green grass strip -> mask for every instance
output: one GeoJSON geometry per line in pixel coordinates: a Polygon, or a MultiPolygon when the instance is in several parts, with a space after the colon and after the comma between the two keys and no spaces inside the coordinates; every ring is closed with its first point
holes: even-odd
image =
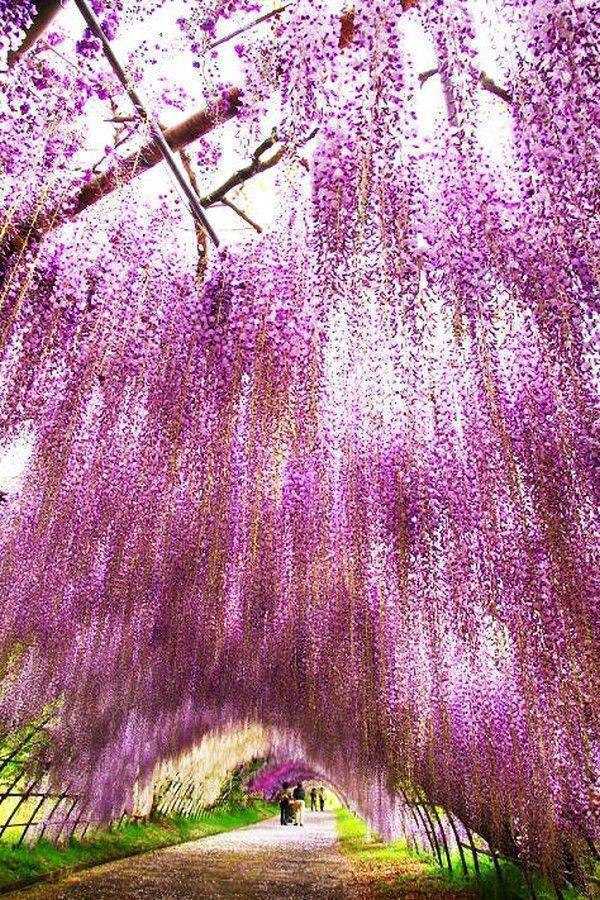
{"type": "Polygon", "coordinates": [[[15,889],[32,880],[57,874],[68,874],[68,870],[91,866],[166,847],[220,833],[256,823],[275,814],[275,806],[258,802],[248,807],[234,806],[207,811],[197,818],[172,817],[146,823],[126,824],[118,828],[96,831],[84,840],[72,839],[64,845],[56,846],[46,841],[42,841],[31,847],[12,847],[0,843],[0,891],[15,889]]]}
{"type": "MultiPolygon", "coordinates": [[[[345,808],[337,810],[337,829],[342,851],[349,859],[358,874],[371,876],[371,889],[382,898],[403,896],[402,890],[417,887],[420,896],[443,897],[480,897],[492,900],[529,900],[529,893],[521,869],[509,860],[500,860],[503,882],[499,883],[491,860],[483,856],[479,857],[481,879],[477,882],[470,854],[465,854],[470,876],[464,877],[458,853],[451,857],[453,871],[441,869],[429,853],[414,853],[403,840],[386,845],[375,837],[372,841],[367,841],[367,830],[364,822],[345,808]]],[[[538,900],[556,900],[556,895],[549,880],[540,876],[533,876],[535,890],[538,900]]],[[[584,895],[576,889],[564,887],[563,892],[565,900],[580,900],[584,895]]]]}

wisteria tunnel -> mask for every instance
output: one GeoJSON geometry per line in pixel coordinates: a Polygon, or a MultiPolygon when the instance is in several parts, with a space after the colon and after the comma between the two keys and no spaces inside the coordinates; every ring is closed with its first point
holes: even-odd
{"type": "Polygon", "coordinates": [[[600,883],[599,709],[600,675],[594,415],[597,408],[598,190],[598,9],[579,0],[0,0],[0,849],[34,852],[39,839],[59,845],[126,822],[195,816],[234,792],[271,801],[284,782],[324,785],[383,842],[402,841],[443,868],[479,877],[484,864],[494,867],[501,897],[505,860],[520,869],[529,896],[593,896],[600,883]]]}

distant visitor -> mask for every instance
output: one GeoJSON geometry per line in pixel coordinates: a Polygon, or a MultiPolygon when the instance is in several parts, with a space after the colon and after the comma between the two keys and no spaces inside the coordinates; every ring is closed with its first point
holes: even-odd
{"type": "Polygon", "coordinates": [[[305,790],[301,781],[299,781],[294,789],[293,794],[294,825],[304,826],[303,817],[305,806],[305,796],[306,798],[305,790]]]}
{"type": "Polygon", "coordinates": [[[279,804],[280,810],[280,824],[283,826],[287,826],[291,821],[292,811],[291,807],[292,799],[292,795],[290,790],[290,786],[288,782],[283,782],[282,788],[278,793],[276,799],[279,804]]]}
{"type": "MultiPolygon", "coordinates": [[[[289,782],[283,782],[281,788],[274,797],[279,805],[280,811],[280,825],[285,826],[292,824],[299,826],[304,826],[304,814],[306,807],[306,791],[302,781],[298,781],[292,790],[289,782]]],[[[317,788],[314,784],[309,790],[310,806],[311,812],[324,811],[325,807],[325,794],[323,785],[317,788]]]]}

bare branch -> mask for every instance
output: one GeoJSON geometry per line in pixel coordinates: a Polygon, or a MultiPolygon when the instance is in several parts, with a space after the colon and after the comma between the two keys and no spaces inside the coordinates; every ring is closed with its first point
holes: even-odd
{"type": "MultiPolygon", "coordinates": [[[[259,174],[275,166],[284,156],[288,148],[282,146],[268,159],[262,160],[261,158],[265,152],[273,147],[278,141],[277,129],[273,129],[270,136],[260,143],[253,153],[251,163],[239,170],[227,179],[221,186],[200,199],[202,206],[206,208],[219,203],[223,204],[231,209],[260,234],[264,230],[256,223],[236,204],[226,197],[227,193],[259,174]]],[[[198,192],[197,181],[189,157],[185,154],[184,164],[193,187],[198,192]]],[[[304,146],[319,132],[317,127],[297,146],[304,146]]],[[[300,160],[301,165],[305,161],[300,160]]]]}
{"type": "MultiPolygon", "coordinates": [[[[481,72],[479,78],[480,83],[482,88],[487,91],[502,99],[509,104],[512,103],[512,96],[509,91],[496,84],[485,72],[481,72]]],[[[434,68],[421,73],[418,77],[421,87],[432,77],[440,73],[438,68],[434,68]]]]}
{"type": "Polygon", "coordinates": [[[215,41],[209,45],[209,49],[213,49],[233,39],[243,33],[252,29],[259,24],[272,18],[280,14],[292,4],[289,2],[262,15],[250,23],[237,29],[225,36],[215,41]]]}
{"type": "Polygon", "coordinates": [[[261,234],[263,231],[262,227],[256,223],[239,207],[230,200],[226,198],[223,198],[220,203],[228,207],[253,228],[257,233],[261,234]]]}
{"type": "MultiPolygon", "coordinates": [[[[225,197],[227,193],[259,174],[268,170],[278,164],[291,148],[284,146],[280,147],[272,156],[266,159],[260,158],[278,142],[278,136],[277,129],[273,129],[270,136],[260,143],[253,153],[251,162],[246,166],[240,169],[230,177],[218,188],[201,198],[201,204],[206,207],[219,203],[223,203],[234,211],[258,232],[262,234],[262,229],[231,201],[225,197]]],[[[318,128],[314,128],[298,147],[306,145],[318,132],[318,128]]],[[[299,163],[308,169],[308,163],[300,158],[299,163]]]]}
{"type": "MultiPolygon", "coordinates": [[[[206,233],[195,218],[194,224],[197,243],[198,257],[198,261],[196,267],[196,276],[201,282],[204,278],[206,273],[208,258],[208,243],[206,237],[206,233]]],[[[195,171],[194,171],[189,154],[185,149],[180,149],[180,155],[181,159],[192,188],[200,200],[200,192],[195,171]]]]}
{"type": "Polygon", "coordinates": [[[277,164],[284,156],[286,148],[281,146],[271,157],[265,160],[260,160],[260,155],[273,146],[278,140],[274,131],[270,138],[266,139],[255,152],[251,163],[239,170],[231,176],[218,188],[203,197],[201,201],[203,206],[210,206],[223,199],[228,192],[256,175],[268,170],[277,164]]]}
{"type": "MultiPolygon", "coordinates": [[[[127,142],[136,132],[139,124],[139,120],[134,120],[134,124],[130,127],[125,129],[125,134],[115,134],[115,138],[113,148],[115,150],[120,146],[127,142]]],[[[95,174],[97,174],[100,167],[105,160],[109,157],[109,153],[105,153],[96,164],[92,166],[91,171],[95,174]]]]}
{"type": "Polygon", "coordinates": [[[486,90],[502,99],[509,104],[513,102],[512,94],[506,89],[496,84],[493,79],[487,76],[485,72],[480,73],[480,82],[484,90],[486,90]]]}
{"type": "Polygon", "coordinates": [[[418,75],[418,79],[422,87],[431,77],[432,77],[439,73],[439,68],[432,68],[418,75]]]}
{"type": "Polygon", "coordinates": [[[263,153],[267,150],[271,148],[278,140],[277,129],[272,129],[271,135],[262,142],[254,151],[252,156],[254,160],[258,160],[263,153]]]}
{"type": "Polygon", "coordinates": [[[317,125],[307,136],[298,143],[297,147],[303,147],[315,137],[319,131],[319,127],[317,125]]]}
{"type": "Polygon", "coordinates": [[[185,149],[180,149],[180,158],[182,159],[182,163],[192,187],[192,188],[200,199],[200,192],[196,174],[192,165],[190,155],[185,149]]]}
{"type": "Polygon", "coordinates": [[[120,115],[116,115],[113,117],[102,120],[107,123],[112,123],[121,124],[140,121],[136,116],[120,115]]]}

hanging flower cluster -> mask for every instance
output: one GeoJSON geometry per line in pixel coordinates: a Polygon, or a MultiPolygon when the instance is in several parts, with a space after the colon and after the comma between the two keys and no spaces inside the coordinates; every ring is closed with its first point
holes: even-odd
{"type": "MultiPolygon", "coordinates": [[[[92,119],[121,97],[101,55],[81,55],[94,84],[45,51],[34,51],[9,72],[1,116],[3,241],[0,256],[0,427],[7,440],[30,428],[35,446],[22,493],[0,506],[0,650],[11,665],[0,698],[0,721],[14,729],[59,700],[51,774],[108,819],[162,760],[191,750],[208,731],[256,721],[281,739],[260,784],[268,792],[283,774],[315,774],[336,784],[389,834],[405,790],[416,788],[499,849],[561,878],[574,877],[597,837],[599,619],[592,584],[597,501],[593,476],[594,375],[591,342],[597,271],[593,137],[595,85],[591,8],[584,0],[493,0],[483,14],[475,0],[356,0],[353,7],[297,0],[291,9],[240,35],[238,55],[248,79],[239,128],[258,126],[251,105],[273,94],[287,151],[276,173],[276,225],[213,254],[200,281],[189,212],[170,190],[143,202],[141,179],[119,188],[119,150],[111,155],[110,196],[80,214],[79,192],[98,176],[80,156],[92,119]],[[480,59],[487,39],[498,56],[494,81],[480,59]],[[250,72],[259,48],[270,47],[272,62],[250,72]],[[423,72],[416,46],[435,64],[423,72]]],[[[181,26],[203,66],[208,40],[264,8],[233,0],[203,4],[197,40],[181,26]]],[[[139,22],[161,13],[160,3],[136,0],[139,22]]],[[[102,12],[118,28],[123,5],[105,1],[102,12]]]]}

